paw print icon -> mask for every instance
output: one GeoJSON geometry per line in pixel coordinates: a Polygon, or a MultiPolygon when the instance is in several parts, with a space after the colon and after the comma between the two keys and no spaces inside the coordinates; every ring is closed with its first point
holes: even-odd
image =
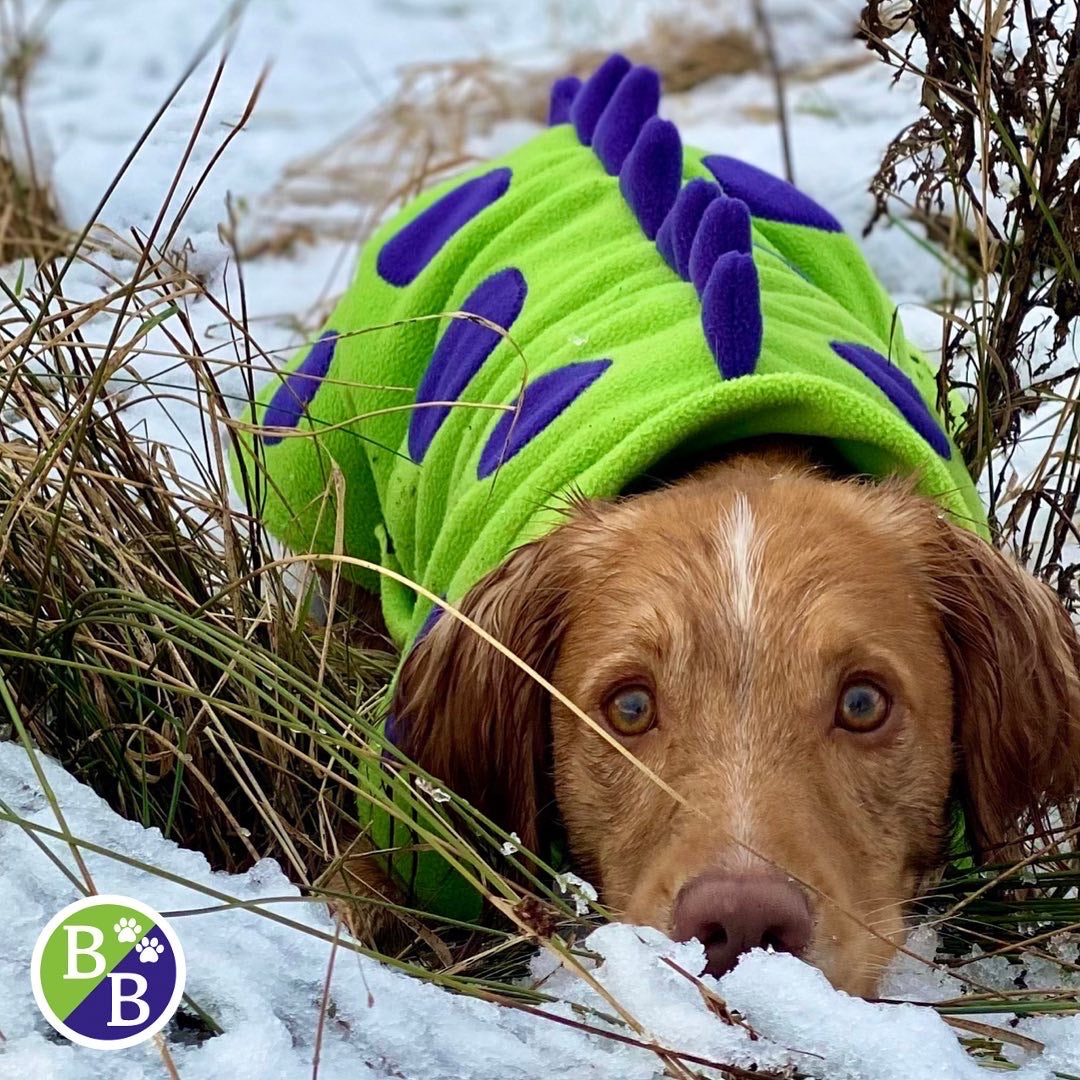
{"type": "Polygon", "coordinates": [[[156,936],[151,938],[143,937],[135,946],[137,952],[141,963],[156,963],[161,955],[164,951],[164,946],[156,936]]]}
{"type": "Polygon", "coordinates": [[[135,918],[131,918],[121,917],[113,928],[119,942],[136,942],[142,931],[142,927],[137,922],[135,918]]]}

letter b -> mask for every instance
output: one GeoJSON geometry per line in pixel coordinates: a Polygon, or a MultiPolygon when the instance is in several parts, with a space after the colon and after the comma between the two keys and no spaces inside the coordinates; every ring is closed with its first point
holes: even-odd
{"type": "Polygon", "coordinates": [[[111,1027],[126,1026],[138,1026],[144,1024],[151,1010],[143,998],[148,986],[148,980],[143,976],[136,973],[111,972],[108,977],[111,985],[111,1011],[107,1026],[111,1027]],[[130,1002],[136,1005],[136,1017],[124,1017],[124,1004],[130,1002]],[[134,992],[124,995],[122,985],[125,980],[131,981],[136,988],[134,992]]]}
{"type": "Polygon", "coordinates": [[[67,936],[67,969],[63,979],[96,979],[103,973],[106,965],[104,956],[98,951],[104,940],[103,932],[98,927],[83,925],[68,925],[64,927],[67,936]],[[92,956],[93,971],[82,971],[79,964],[79,956],[92,956]],[[81,948],[78,943],[79,934],[89,934],[91,943],[81,948]]]}

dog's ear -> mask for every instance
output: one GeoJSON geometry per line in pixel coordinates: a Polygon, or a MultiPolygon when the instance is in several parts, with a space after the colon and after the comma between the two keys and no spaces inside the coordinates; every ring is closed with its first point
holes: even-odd
{"type": "Polygon", "coordinates": [[[937,541],[934,574],[954,683],[956,737],[961,755],[960,791],[972,840],[988,862],[1015,860],[1023,856],[1022,836],[1029,827],[1044,831],[1053,810],[1060,811],[1066,826],[1074,820],[1080,789],[1080,650],[1075,629],[1055,594],[1014,562],[971,533],[940,520],[936,524],[937,541]]]}
{"type": "MultiPolygon", "coordinates": [[[[518,834],[526,848],[539,849],[541,812],[551,800],[549,770],[549,694],[538,682],[450,613],[443,613],[403,664],[392,707],[399,749],[498,824],[518,834]]],[[[566,615],[566,601],[569,573],[559,529],[545,538],[517,549],[508,560],[472,587],[458,609],[545,678],[551,678],[566,615]]]]}

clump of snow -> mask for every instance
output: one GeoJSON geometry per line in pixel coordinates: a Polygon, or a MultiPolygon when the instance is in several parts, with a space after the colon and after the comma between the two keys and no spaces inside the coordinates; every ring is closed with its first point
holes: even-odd
{"type": "MultiPolygon", "coordinates": [[[[583,946],[595,959],[581,961],[595,985],[545,953],[535,957],[532,977],[541,990],[559,999],[543,1008],[592,1031],[442,990],[341,947],[336,954],[330,991],[333,1010],[321,1038],[320,1077],[524,1080],[540,1076],[652,1080],[665,1074],[655,1047],[703,1061],[779,1070],[792,1066],[822,1080],[906,1080],[937,1077],[964,1080],[985,1075],[933,1010],[913,1005],[876,1005],[833,991],[819,971],[789,956],[753,952],[722,980],[702,979],[701,984],[743,1020],[724,1020],[708,1007],[692,975],[703,967],[704,953],[698,942],[674,943],[654,929],[611,924],[593,932],[583,946]],[[621,1006],[624,1026],[612,1025],[612,999],[621,1006]],[[605,1038],[613,1030],[633,1043],[605,1038]]],[[[122,857],[83,853],[97,890],[139,898],[170,917],[187,954],[188,993],[224,1030],[196,1045],[167,1029],[170,1051],[184,1080],[311,1077],[324,986],[337,932],[323,905],[303,900],[275,862],[266,859],[239,876],[210,871],[205,858],[115,814],[101,799],[49,759],[38,757],[73,834],[122,857]],[[259,910],[225,906],[233,898],[259,910]]],[[[6,914],[5,934],[0,935],[0,1076],[47,1076],[60,1080],[124,1079],[161,1074],[161,1062],[151,1044],[108,1053],[75,1047],[55,1037],[33,1002],[28,971],[32,947],[41,926],[79,893],[54,860],[78,874],[71,850],[61,841],[38,837],[52,858],[17,820],[56,829],[56,822],[24,748],[0,742],[0,907],[6,914]]],[[[1080,1018],[1027,1020],[1024,1033],[1047,1044],[1047,1052],[1015,1073],[1019,1080],[1046,1080],[1080,1061],[1080,1018]]],[[[909,980],[908,989],[934,996],[933,978],[921,987],[909,980]]]]}
{"type": "Polygon", "coordinates": [[[577,875],[569,872],[556,875],[556,883],[561,893],[565,894],[569,893],[574,900],[575,910],[578,915],[584,915],[589,912],[590,904],[597,901],[598,893],[593,885],[577,875]]]}
{"type": "Polygon", "coordinates": [[[419,790],[437,803],[446,803],[451,801],[451,795],[443,789],[433,784],[429,781],[422,777],[415,777],[414,783],[418,790],[419,790]]]}
{"type": "Polygon", "coordinates": [[[831,990],[821,972],[788,955],[768,956],[760,951],[751,954],[720,982],[727,999],[763,1037],[802,1051],[798,1065],[809,1074],[832,1080],[858,1080],[869,1075],[882,1080],[909,1080],[913,1077],[964,1080],[985,1077],[985,1070],[965,1054],[949,1027],[931,1009],[914,1005],[876,1005],[831,990]]]}
{"type": "Polygon", "coordinates": [[[905,951],[897,954],[884,976],[880,988],[880,997],[923,1002],[937,1002],[961,996],[965,989],[963,982],[945,970],[931,966],[938,946],[938,934],[931,926],[921,926],[912,931],[905,942],[905,951]]]}

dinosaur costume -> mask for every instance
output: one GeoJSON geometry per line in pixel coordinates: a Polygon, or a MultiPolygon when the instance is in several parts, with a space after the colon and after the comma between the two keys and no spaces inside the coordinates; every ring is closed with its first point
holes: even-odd
{"type": "MultiPolygon", "coordinates": [[[[271,380],[248,417],[258,429],[240,439],[246,475],[259,475],[260,513],[268,529],[294,551],[334,552],[338,497],[343,498],[344,553],[390,567],[453,603],[518,545],[549,530],[559,520],[548,508],[572,487],[592,497],[614,496],[659,460],[757,434],[826,436],[858,472],[916,474],[920,487],[962,523],[983,532],[986,523],[976,490],[937,413],[935,375],[905,340],[893,306],[852,241],[828,212],[788,184],[740,161],[683,146],[676,126],[657,117],[659,77],[615,54],[586,81],[562,79],[552,89],[549,129],[499,160],[475,168],[421,195],[379,230],[365,247],[356,276],[315,344],[297,354],[281,377],[271,380]],[[456,311],[477,318],[438,318],[456,311]]],[[[404,649],[439,610],[396,581],[354,571],[356,581],[380,592],[387,629],[404,649]]]]}

